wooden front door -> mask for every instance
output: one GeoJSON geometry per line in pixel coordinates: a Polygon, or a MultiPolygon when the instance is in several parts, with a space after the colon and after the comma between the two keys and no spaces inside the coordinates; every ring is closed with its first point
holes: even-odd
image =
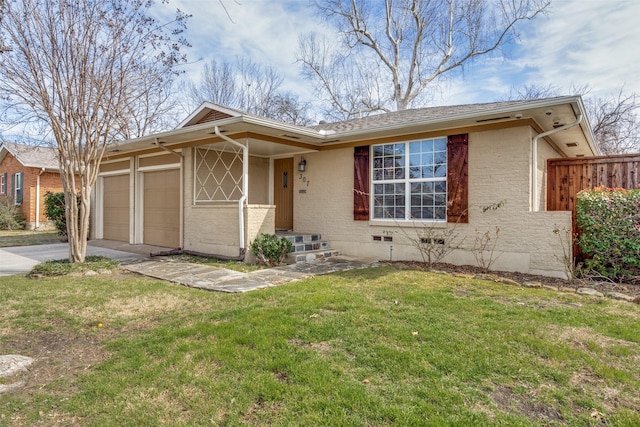
{"type": "Polygon", "coordinates": [[[278,159],[274,160],[274,204],[276,205],[275,214],[275,229],[293,229],[293,158],[286,158],[284,159],[278,159]]]}

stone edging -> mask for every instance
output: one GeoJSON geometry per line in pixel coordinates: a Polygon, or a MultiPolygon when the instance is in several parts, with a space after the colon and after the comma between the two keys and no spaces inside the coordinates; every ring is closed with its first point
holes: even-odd
{"type": "Polygon", "coordinates": [[[575,293],[582,295],[611,298],[617,300],[633,303],[640,304],[640,297],[636,297],[619,292],[610,291],[604,293],[590,287],[575,288],[563,286],[557,287],[558,286],[545,285],[541,283],[533,281],[529,281],[521,283],[517,281],[508,278],[486,274],[468,274],[455,272],[451,273],[439,270],[429,270],[429,272],[457,277],[485,280],[517,286],[521,287],[546,289],[558,292],[575,293]]]}

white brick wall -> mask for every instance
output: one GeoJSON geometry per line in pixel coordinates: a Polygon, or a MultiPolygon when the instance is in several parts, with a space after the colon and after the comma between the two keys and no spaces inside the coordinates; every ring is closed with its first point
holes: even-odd
{"type": "MultiPolygon", "coordinates": [[[[481,234],[488,231],[495,235],[495,227],[500,226],[496,249],[495,269],[559,276],[564,276],[560,240],[553,232],[554,225],[570,228],[571,212],[530,212],[531,166],[530,168],[532,131],[528,126],[474,133],[469,135],[469,224],[456,224],[455,233],[463,240],[462,249],[451,254],[445,261],[457,264],[476,264],[472,251],[477,232],[481,234]],[[483,212],[482,208],[503,201],[504,206],[495,211],[483,212]]],[[[296,231],[321,233],[324,239],[330,241],[333,248],[340,249],[346,254],[387,259],[391,256],[391,245],[393,259],[421,260],[421,256],[408,237],[415,237],[417,230],[410,225],[401,227],[394,223],[379,226],[377,222],[353,221],[353,147],[308,154],[304,156],[307,161],[307,171],[296,178],[294,185],[294,227],[296,231]],[[394,242],[374,242],[371,235],[392,236],[394,242]]],[[[539,166],[544,167],[547,157],[558,157],[557,153],[542,140],[539,149],[539,166]]],[[[539,203],[543,203],[544,191],[539,191],[539,203]]],[[[543,177],[542,171],[539,175],[540,187],[543,177]]]]}

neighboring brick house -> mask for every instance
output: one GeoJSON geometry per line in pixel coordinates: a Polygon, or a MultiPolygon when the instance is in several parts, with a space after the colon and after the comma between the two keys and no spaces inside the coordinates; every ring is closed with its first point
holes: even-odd
{"type": "Polygon", "coordinates": [[[56,192],[61,192],[63,188],[58,165],[57,150],[51,148],[32,146],[3,142],[0,146],[0,197],[5,196],[12,198],[15,204],[20,206],[20,209],[26,220],[25,229],[47,229],[52,228],[52,223],[46,219],[44,207],[44,197],[47,191],[56,192]]]}

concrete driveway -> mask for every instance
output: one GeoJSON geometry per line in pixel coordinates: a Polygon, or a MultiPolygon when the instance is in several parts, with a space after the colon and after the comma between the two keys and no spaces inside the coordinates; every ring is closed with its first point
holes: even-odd
{"type": "MultiPolygon", "coordinates": [[[[58,243],[42,245],[0,248],[0,276],[4,276],[27,273],[37,264],[44,261],[63,259],[69,259],[69,252],[68,243],[58,243]]],[[[149,254],[145,255],[87,245],[87,255],[104,256],[125,263],[147,258],[149,254]]]]}

